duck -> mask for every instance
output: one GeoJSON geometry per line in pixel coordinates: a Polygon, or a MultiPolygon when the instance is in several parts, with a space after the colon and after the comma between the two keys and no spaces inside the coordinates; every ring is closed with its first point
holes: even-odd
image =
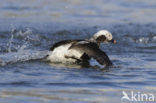
{"type": "Polygon", "coordinates": [[[47,60],[53,63],[71,63],[82,64],[88,64],[90,59],[94,59],[101,65],[107,66],[111,66],[113,64],[106,53],[100,49],[100,45],[103,43],[112,43],[116,44],[116,40],[114,40],[112,34],[107,30],[101,30],[96,33],[89,39],[81,40],[82,39],[67,40],[63,40],[56,43],[50,48],[50,52],[48,56],[47,55],[47,60]]]}

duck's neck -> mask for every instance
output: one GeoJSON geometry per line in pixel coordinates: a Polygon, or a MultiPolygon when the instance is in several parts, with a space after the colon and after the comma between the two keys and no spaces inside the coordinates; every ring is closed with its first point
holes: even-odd
{"type": "Polygon", "coordinates": [[[100,48],[100,42],[97,42],[94,38],[90,38],[88,41],[96,43],[100,48]]]}
{"type": "Polygon", "coordinates": [[[91,38],[87,41],[94,42],[96,43],[96,40],[93,38],[91,38]]]}

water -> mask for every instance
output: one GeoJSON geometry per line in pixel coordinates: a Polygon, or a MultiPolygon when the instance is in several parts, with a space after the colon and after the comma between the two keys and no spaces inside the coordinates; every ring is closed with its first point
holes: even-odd
{"type": "Polygon", "coordinates": [[[156,21],[155,16],[156,4],[155,0],[146,1],[134,0],[120,0],[116,1],[112,0],[98,0],[94,1],[86,0],[85,1],[81,0],[43,0],[45,1],[37,0],[18,0],[14,1],[10,0],[6,0],[0,2],[0,71],[0,103],[108,103],[121,102],[122,92],[124,91],[130,95],[131,91],[142,93],[152,93],[156,96],[156,57],[155,53],[156,49],[156,21]],[[117,45],[109,44],[103,44],[101,48],[108,54],[114,65],[114,67],[108,68],[101,68],[98,66],[82,67],[77,65],[52,64],[40,59],[48,54],[49,48],[56,42],[65,39],[83,39],[91,37],[96,32],[102,29],[108,29],[114,36],[117,41],[117,45]]]}

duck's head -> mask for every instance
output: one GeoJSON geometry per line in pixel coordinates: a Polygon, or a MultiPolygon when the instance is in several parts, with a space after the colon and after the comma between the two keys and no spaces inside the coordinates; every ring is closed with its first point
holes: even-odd
{"type": "Polygon", "coordinates": [[[104,43],[109,43],[110,42],[116,44],[116,40],[114,40],[112,35],[109,31],[105,30],[101,30],[99,31],[93,35],[93,37],[89,40],[99,43],[97,44],[104,43]]]}

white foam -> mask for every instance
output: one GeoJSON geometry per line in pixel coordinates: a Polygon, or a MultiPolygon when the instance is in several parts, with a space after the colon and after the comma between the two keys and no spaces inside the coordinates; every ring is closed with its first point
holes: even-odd
{"type": "Polygon", "coordinates": [[[40,51],[26,50],[21,50],[23,51],[13,52],[12,52],[0,55],[0,65],[4,66],[5,65],[9,63],[14,63],[18,62],[25,61],[33,60],[42,59],[48,55],[49,53],[49,51],[40,51]]]}

